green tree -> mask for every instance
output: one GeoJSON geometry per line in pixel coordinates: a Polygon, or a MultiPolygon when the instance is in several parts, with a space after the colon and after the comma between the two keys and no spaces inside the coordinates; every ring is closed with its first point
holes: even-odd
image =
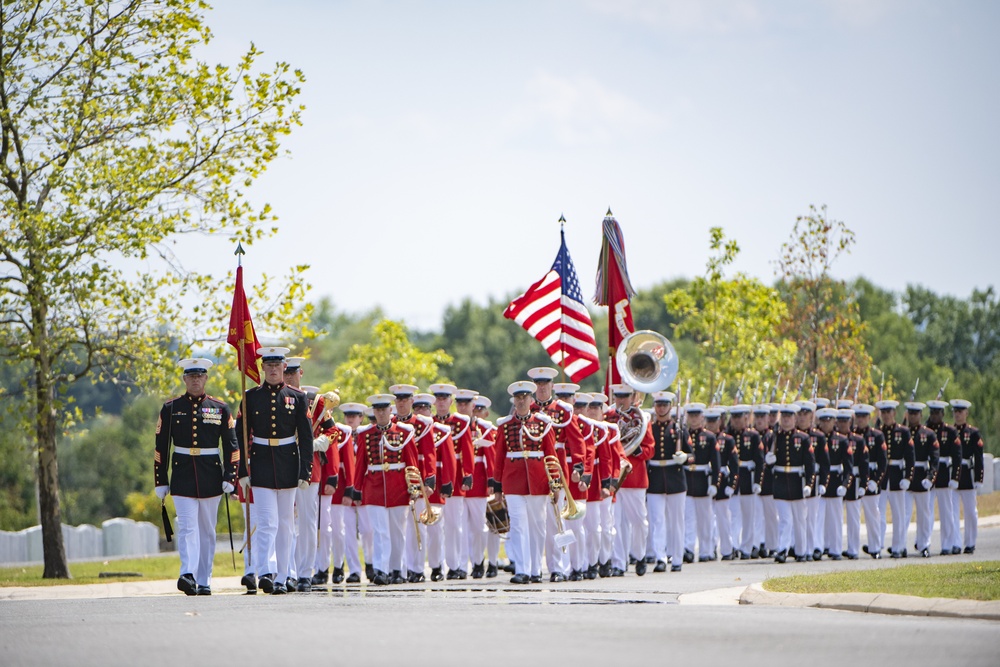
{"type": "MultiPolygon", "coordinates": [[[[258,72],[258,50],[252,46],[235,67],[202,63],[194,54],[212,39],[202,14],[207,6],[198,0],[11,0],[0,6],[0,347],[5,361],[27,370],[22,415],[35,440],[45,577],[69,577],[62,540],[56,438],[75,417],[63,393],[75,380],[128,378],[136,386],[163,386],[170,360],[204,338],[219,340],[205,323],[225,326],[217,317],[229,307],[216,278],[186,269],[170,248],[177,235],[198,233],[233,236],[249,243],[274,231],[270,208],[253,209],[245,191],[279,152],[279,140],[300,122],[301,107],[295,104],[303,76],[282,63],[258,72]]],[[[306,287],[294,275],[285,295],[295,304],[306,287]]],[[[289,313],[287,303],[273,310],[275,318],[289,313]]]]}
{"type": "MultiPolygon", "coordinates": [[[[835,280],[830,273],[833,263],[842,253],[849,252],[855,241],[855,235],[843,222],[829,219],[825,205],[818,209],[811,205],[809,214],[797,218],[789,241],[782,245],[778,264],[780,279],[779,288],[789,311],[780,332],[794,341],[798,349],[796,375],[803,370],[808,378],[818,378],[820,395],[833,393],[842,378],[861,376],[864,394],[872,391],[872,362],[864,344],[865,326],[860,317],[857,304],[842,281],[835,280]]],[[[808,394],[809,382],[803,391],[808,394]]]]}
{"type": "Polygon", "coordinates": [[[439,379],[439,369],[452,363],[452,357],[442,350],[424,352],[410,342],[405,328],[400,322],[384,320],[374,326],[372,343],[352,345],[347,361],[339,366],[334,375],[334,383],[344,401],[363,402],[372,394],[384,392],[393,384],[399,383],[414,384],[420,387],[425,387],[439,379]]]}
{"type": "Polygon", "coordinates": [[[743,401],[749,401],[753,396],[753,389],[758,388],[758,398],[762,400],[766,383],[772,383],[778,372],[790,365],[796,354],[795,343],[774,335],[788,314],[778,292],[755,279],[740,275],[728,280],[724,278],[724,267],[732,263],[740,250],[735,240],[726,240],[722,228],[711,228],[710,248],[716,253],[709,258],[705,277],[698,277],[686,287],[674,290],[663,298],[665,306],[681,320],[674,330],[677,337],[689,337],[699,345],[683,363],[681,377],[695,380],[695,395],[703,394],[709,401],[715,392],[715,376],[725,380],[733,397],[739,383],[744,384],[743,401]],[[707,386],[697,387],[697,381],[708,378],[707,386]]]}

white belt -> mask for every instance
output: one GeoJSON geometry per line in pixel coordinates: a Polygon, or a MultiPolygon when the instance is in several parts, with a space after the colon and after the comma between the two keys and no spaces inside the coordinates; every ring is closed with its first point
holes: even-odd
{"type": "Polygon", "coordinates": [[[296,436],[291,436],[283,438],[262,438],[254,436],[253,439],[253,443],[258,445],[279,446],[287,445],[296,443],[296,436]]]}
{"type": "Polygon", "coordinates": [[[905,465],[905,460],[901,459],[889,459],[889,465],[894,467],[903,468],[905,465]]]}
{"type": "Polygon", "coordinates": [[[368,474],[376,474],[380,472],[399,470],[405,469],[406,464],[402,462],[396,463],[386,463],[370,465],[367,470],[368,474]]]}
{"type": "Polygon", "coordinates": [[[755,470],[755,461],[749,460],[751,461],[740,461],[739,467],[748,469],[749,470],[755,470]]]}
{"type": "Polygon", "coordinates": [[[973,467],[973,459],[969,458],[971,459],[961,459],[961,465],[968,467],[973,467]]]}
{"type": "Polygon", "coordinates": [[[837,464],[835,465],[831,465],[829,469],[831,473],[832,472],[842,473],[843,471],[843,465],[841,464],[837,464]]]}
{"type": "Polygon", "coordinates": [[[666,467],[679,465],[677,462],[671,459],[666,460],[651,460],[646,462],[651,466],[658,467],[666,467]]]}
{"type": "Polygon", "coordinates": [[[220,452],[220,448],[192,448],[178,447],[174,446],[174,453],[179,454],[192,456],[207,455],[213,455],[218,456],[220,452]]]}
{"type": "Polygon", "coordinates": [[[852,473],[854,476],[858,476],[859,474],[859,469],[857,466],[853,466],[852,469],[852,473]]]}
{"type": "Polygon", "coordinates": [[[950,466],[952,461],[951,457],[940,457],[939,460],[939,465],[950,466]]]}
{"type": "Polygon", "coordinates": [[[556,443],[555,447],[553,447],[557,450],[561,449],[565,449],[565,445],[561,443],[556,443]]]}
{"type": "Polygon", "coordinates": [[[929,462],[927,461],[915,461],[914,466],[914,467],[919,468],[928,468],[929,466],[929,462]]]}
{"type": "Polygon", "coordinates": [[[485,463],[486,461],[486,457],[484,456],[477,456],[475,457],[474,458],[474,463],[485,463]]]}
{"type": "Polygon", "coordinates": [[[516,451],[514,452],[508,452],[505,456],[509,459],[534,458],[543,458],[543,452],[539,451],[516,451]]]}
{"type": "Polygon", "coordinates": [[[687,469],[694,472],[702,472],[711,473],[711,464],[701,464],[699,465],[690,465],[687,469]]]}
{"type": "Polygon", "coordinates": [[[443,468],[443,462],[439,461],[436,463],[436,467],[439,468],[443,468]]]}
{"type": "Polygon", "coordinates": [[[774,469],[775,472],[779,472],[787,474],[804,474],[804,466],[775,466],[774,469]]]}

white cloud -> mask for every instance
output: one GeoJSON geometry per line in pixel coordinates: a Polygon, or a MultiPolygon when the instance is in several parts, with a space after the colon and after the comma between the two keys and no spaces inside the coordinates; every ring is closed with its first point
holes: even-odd
{"type": "Polygon", "coordinates": [[[515,134],[546,133],[556,142],[568,147],[577,147],[591,145],[604,145],[619,139],[658,129],[666,124],[666,119],[644,108],[641,103],[587,75],[560,77],[541,71],[526,84],[524,101],[516,107],[506,122],[507,129],[515,134]]]}

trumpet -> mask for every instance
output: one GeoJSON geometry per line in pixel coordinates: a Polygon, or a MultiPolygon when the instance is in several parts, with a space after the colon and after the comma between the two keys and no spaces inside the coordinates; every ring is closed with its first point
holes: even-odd
{"type": "Polygon", "coordinates": [[[441,512],[432,506],[429,501],[420,471],[416,466],[408,466],[403,470],[411,498],[410,505],[411,515],[413,519],[417,540],[417,548],[421,549],[422,545],[418,523],[429,526],[438,522],[441,518],[441,512]],[[415,501],[417,498],[422,498],[426,508],[417,515],[415,509],[415,501]]]}
{"type": "Polygon", "coordinates": [[[573,497],[568,488],[567,482],[562,473],[562,466],[558,458],[554,456],[547,456],[544,460],[550,479],[550,487],[552,491],[553,502],[555,503],[556,493],[559,489],[565,490],[567,503],[565,508],[559,513],[559,519],[556,524],[561,524],[561,520],[572,521],[584,518],[586,511],[586,506],[578,505],[573,497]]]}

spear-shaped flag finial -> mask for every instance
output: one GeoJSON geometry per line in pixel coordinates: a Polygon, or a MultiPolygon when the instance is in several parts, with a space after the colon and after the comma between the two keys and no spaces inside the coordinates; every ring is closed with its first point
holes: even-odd
{"type": "Polygon", "coordinates": [[[561,227],[562,228],[563,228],[566,222],[565,218],[563,214],[561,214],[559,219],[558,221],[561,227]]]}
{"type": "Polygon", "coordinates": [[[234,255],[238,256],[238,266],[241,266],[242,262],[242,256],[246,254],[246,253],[242,246],[241,242],[238,242],[238,248],[234,251],[234,255]]]}
{"type": "Polygon", "coordinates": [[[613,217],[612,210],[611,212],[610,205],[607,211],[606,216],[607,217],[613,217]]]}

